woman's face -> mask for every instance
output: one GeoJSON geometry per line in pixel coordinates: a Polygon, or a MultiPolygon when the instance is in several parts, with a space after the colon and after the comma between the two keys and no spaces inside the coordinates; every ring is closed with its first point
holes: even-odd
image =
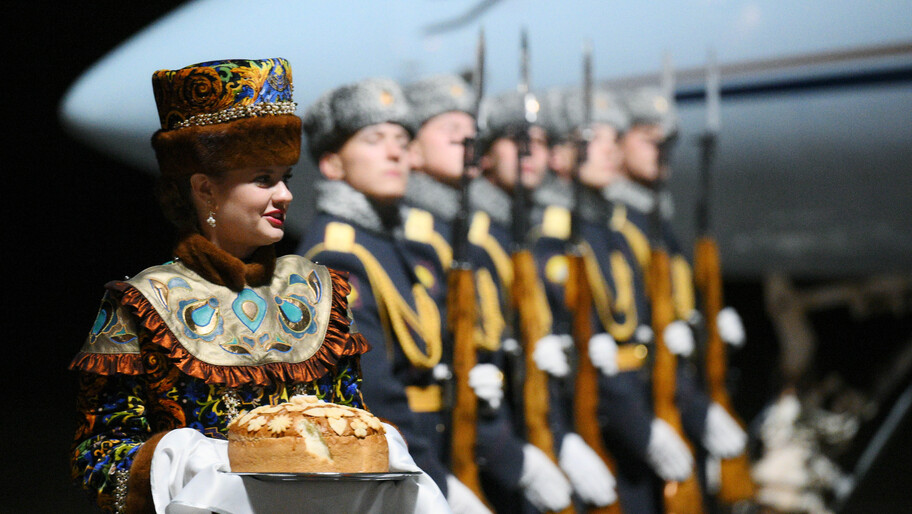
{"type": "Polygon", "coordinates": [[[660,176],[659,161],[659,146],[663,137],[663,129],[656,125],[636,125],[629,130],[621,140],[620,145],[623,153],[624,163],[623,167],[628,177],[634,180],[645,183],[654,183],[660,176]]]}
{"type": "Polygon", "coordinates": [[[462,175],[464,167],[465,150],[464,139],[475,136],[475,125],[473,117],[464,112],[451,111],[437,115],[425,122],[409,146],[409,156],[412,168],[422,171],[439,181],[456,186],[462,175]]]}
{"type": "MultiPolygon", "coordinates": [[[[503,137],[494,141],[482,160],[482,166],[491,180],[505,191],[511,191],[516,183],[518,151],[516,143],[511,139],[503,137]]],[[[546,173],[549,159],[549,150],[545,131],[541,127],[533,126],[529,128],[529,145],[530,155],[524,157],[520,164],[522,185],[532,190],[540,185],[546,173]]]]}
{"type": "MultiPolygon", "coordinates": [[[[203,196],[197,195],[199,220],[204,236],[231,255],[243,259],[260,247],[278,242],[284,236],[285,216],[293,196],[286,184],[291,176],[291,169],[286,166],[271,166],[230,170],[217,180],[207,176],[203,196]],[[211,227],[206,221],[211,210],[217,226],[211,227]]],[[[204,175],[197,174],[190,180],[199,182],[204,175]]]]}
{"type": "Polygon", "coordinates": [[[407,157],[407,146],[411,137],[401,125],[390,123],[381,123],[362,128],[347,140],[338,152],[326,154],[320,161],[320,168],[325,177],[331,180],[344,180],[355,189],[375,201],[382,203],[392,203],[403,197],[405,193],[410,166],[407,157]]]}

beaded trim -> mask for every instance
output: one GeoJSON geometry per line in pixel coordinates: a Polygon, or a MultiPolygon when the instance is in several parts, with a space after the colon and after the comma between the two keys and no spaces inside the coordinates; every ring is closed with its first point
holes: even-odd
{"type": "Polygon", "coordinates": [[[242,106],[232,107],[213,113],[208,113],[198,114],[184,120],[175,124],[174,129],[184,128],[192,126],[202,126],[228,122],[236,119],[261,116],[294,114],[296,109],[296,102],[284,101],[283,102],[261,103],[248,106],[242,106]]]}
{"type": "Polygon", "coordinates": [[[125,512],[127,493],[127,485],[129,477],[129,470],[125,469],[119,469],[114,471],[114,482],[115,486],[113,491],[114,505],[113,503],[114,512],[119,513],[125,512]]]}

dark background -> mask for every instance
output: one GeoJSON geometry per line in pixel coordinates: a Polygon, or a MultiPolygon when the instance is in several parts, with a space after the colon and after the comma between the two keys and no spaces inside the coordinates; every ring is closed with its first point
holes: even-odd
{"type": "MultiPolygon", "coordinates": [[[[5,86],[3,92],[5,177],[12,178],[4,189],[5,271],[9,278],[4,305],[14,309],[2,318],[12,330],[4,339],[6,369],[3,390],[7,412],[3,417],[3,455],[7,460],[1,484],[1,512],[91,512],[84,494],[69,482],[69,449],[74,429],[74,376],[66,366],[82,344],[96,312],[105,282],[127,276],[169,259],[175,235],[157,207],[152,194],[155,177],[115,161],[73,140],[62,130],[56,115],[61,96],[79,75],[118,44],[180,3],[176,1],[130,2],[105,0],[85,3],[42,1],[4,4],[5,86]]],[[[762,305],[762,288],[760,282],[727,282],[726,297],[742,313],[750,336],[749,346],[731,357],[738,409],[746,420],[752,420],[776,390],[776,338],[762,305]]],[[[883,317],[861,323],[847,323],[845,314],[834,310],[817,317],[814,324],[832,332],[831,350],[822,355],[818,368],[843,369],[860,387],[878,370],[876,355],[860,356],[850,349],[875,332],[884,352],[910,336],[909,317],[883,317]]],[[[895,487],[870,494],[888,500],[904,489],[895,487]]],[[[901,445],[896,461],[909,463],[908,445],[901,445]]],[[[295,247],[294,240],[285,240],[279,251],[286,253],[295,247]]],[[[909,485],[908,471],[899,474],[900,483],[909,485]]],[[[885,475],[896,481],[895,468],[887,468],[885,475]]]]}

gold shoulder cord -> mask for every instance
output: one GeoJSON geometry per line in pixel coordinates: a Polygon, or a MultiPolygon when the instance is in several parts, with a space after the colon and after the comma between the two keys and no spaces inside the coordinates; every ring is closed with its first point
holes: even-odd
{"type": "MultiPolygon", "coordinates": [[[[344,249],[334,247],[330,244],[318,244],[304,255],[309,258],[326,249],[333,251],[346,251],[354,255],[360,260],[366,271],[384,324],[391,327],[404,353],[411,363],[416,367],[430,369],[440,362],[442,355],[441,326],[440,314],[433,300],[422,285],[414,283],[412,290],[417,312],[411,308],[407,301],[400,295],[394,284],[379,262],[366,248],[352,240],[344,249]],[[429,351],[425,354],[418,346],[411,334],[410,328],[420,335],[429,351]]],[[[327,242],[329,242],[331,227],[327,226],[327,242]]]]}
{"type": "Polygon", "coordinates": [[[433,247],[445,271],[450,269],[452,262],[452,250],[450,245],[442,235],[435,231],[430,236],[428,243],[433,247]]]}
{"type": "Polygon", "coordinates": [[[479,211],[473,217],[469,233],[469,241],[474,244],[483,248],[492,260],[502,284],[506,293],[506,297],[509,298],[513,280],[513,273],[512,264],[509,255],[505,252],[496,239],[489,234],[490,219],[487,214],[479,211]]]}
{"type": "Polygon", "coordinates": [[[582,247],[583,260],[586,270],[586,275],[593,293],[593,299],[600,319],[611,335],[619,342],[626,342],[631,338],[637,326],[638,321],[632,283],[632,272],[626,260],[619,251],[612,252],[610,259],[617,296],[616,300],[612,303],[611,293],[607,287],[605,278],[596,259],[593,251],[590,245],[583,240],[582,247]],[[624,316],[624,323],[618,323],[613,313],[624,316]]]}
{"type": "Polygon", "coordinates": [[[409,209],[408,216],[405,222],[405,238],[415,241],[430,245],[435,251],[444,270],[449,270],[452,263],[452,249],[448,241],[434,229],[434,220],[433,216],[430,212],[416,208],[409,209]]]}
{"type": "Polygon", "coordinates": [[[687,319],[695,309],[695,297],[691,267],[686,259],[681,254],[672,256],[670,265],[674,306],[678,319],[687,319]]]}
{"type": "Polygon", "coordinates": [[[489,270],[481,268],[476,271],[476,286],[479,299],[480,315],[481,322],[480,326],[476,327],[475,336],[477,347],[490,351],[497,351],[500,347],[500,341],[505,325],[496,284],[489,270]]]}
{"type": "Polygon", "coordinates": [[[611,228],[620,233],[624,236],[631,248],[638,262],[643,270],[648,269],[649,263],[651,256],[651,248],[647,236],[626,218],[626,206],[615,204],[610,224],[611,228]]]}

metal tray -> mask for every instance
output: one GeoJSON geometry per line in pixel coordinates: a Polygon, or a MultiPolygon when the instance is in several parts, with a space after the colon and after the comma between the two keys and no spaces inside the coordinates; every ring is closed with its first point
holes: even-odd
{"type": "Polygon", "coordinates": [[[397,481],[420,475],[419,471],[407,472],[371,473],[277,473],[251,472],[224,472],[228,474],[244,477],[249,477],[257,480],[273,482],[319,481],[397,481]]]}

